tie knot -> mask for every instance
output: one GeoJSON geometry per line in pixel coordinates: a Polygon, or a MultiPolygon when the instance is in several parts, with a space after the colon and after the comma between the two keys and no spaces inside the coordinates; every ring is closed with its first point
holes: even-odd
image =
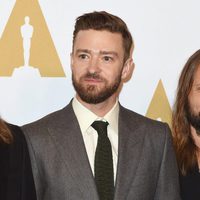
{"type": "Polygon", "coordinates": [[[100,121],[94,121],[91,126],[96,130],[99,136],[107,136],[107,127],[109,123],[108,122],[100,121]]]}

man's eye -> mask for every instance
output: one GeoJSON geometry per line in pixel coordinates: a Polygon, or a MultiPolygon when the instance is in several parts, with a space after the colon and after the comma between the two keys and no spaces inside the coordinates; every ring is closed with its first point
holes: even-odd
{"type": "Polygon", "coordinates": [[[112,61],[114,59],[112,57],[108,56],[104,56],[103,59],[105,61],[112,61]]]}
{"type": "Polygon", "coordinates": [[[80,54],[78,57],[81,59],[85,59],[89,57],[85,54],[80,54]]]}

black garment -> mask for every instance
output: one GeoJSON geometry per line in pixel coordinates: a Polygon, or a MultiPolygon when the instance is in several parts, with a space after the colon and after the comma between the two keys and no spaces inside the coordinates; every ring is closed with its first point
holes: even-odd
{"type": "Polygon", "coordinates": [[[8,125],[13,135],[13,143],[9,144],[0,143],[0,200],[36,200],[36,196],[34,183],[33,178],[28,151],[26,142],[23,134],[19,127],[12,125],[8,125]]]}
{"type": "Polygon", "coordinates": [[[114,179],[113,168],[112,149],[111,144],[109,139],[107,135],[107,130],[108,122],[100,121],[94,121],[91,126],[96,130],[98,134],[98,138],[95,156],[95,162],[94,166],[95,176],[95,180],[97,188],[98,193],[100,198],[100,200],[113,200],[114,194],[114,179]]]}
{"type": "Polygon", "coordinates": [[[180,184],[181,194],[182,200],[200,200],[200,173],[198,167],[195,167],[192,171],[185,176],[180,175],[180,184]]]}

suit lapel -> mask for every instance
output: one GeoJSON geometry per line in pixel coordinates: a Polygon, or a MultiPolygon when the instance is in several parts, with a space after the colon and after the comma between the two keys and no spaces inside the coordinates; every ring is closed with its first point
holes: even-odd
{"type": "Polygon", "coordinates": [[[138,117],[134,116],[132,111],[127,111],[127,110],[121,106],[120,105],[119,122],[119,136],[118,155],[118,159],[117,174],[115,188],[115,198],[113,199],[117,200],[126,199],[127,196],[130,188],[135,176],[140,158],[141,153],[143,145],[144,138],[144,134],[141,134],[140,128],[141,128],[140,124],[138,121],[138,117]]]}
{"type": "Polygon", "coordinates": [[[72,107],[71,102],[67,107],[60,111],[60,115],[59,119],[55,119],[56,121],[53,126],[49,128],[49,132],[55,143],[61,159],[63,160],[64,167],[66,168],[66,173],[70,173],[72,177],[74,182],[76,183],[77,187],[81,192],[83,197],[82,199],[98,199],[96,188],[92,172],[90,166],[85,147],[80,128],[72,107]]]}

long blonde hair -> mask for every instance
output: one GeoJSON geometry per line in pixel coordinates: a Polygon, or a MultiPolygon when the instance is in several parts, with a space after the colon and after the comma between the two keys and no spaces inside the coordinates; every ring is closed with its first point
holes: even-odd
{"type": "Polygon", "coordinates": [[[9,144],[12,142],[13,138],[11,132],[5,122],[1,119],[0,120],[0,143],[3,143],[1,142],[9,144]]]}

